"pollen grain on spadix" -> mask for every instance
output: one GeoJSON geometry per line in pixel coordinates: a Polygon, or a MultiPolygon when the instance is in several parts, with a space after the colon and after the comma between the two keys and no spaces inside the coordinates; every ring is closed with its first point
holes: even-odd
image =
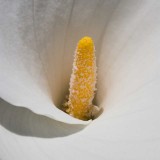
{"type": "Polygon", "coordinates": [[[93,100],[96,88],[95,89],[96,81],[96,64],[95,49],[93,40],[89,37],[84,37],[78,42],[75,54],[73,66],[72,73],[70,80],[69,96],[67,98],[67,102],[65,102],[63,106],[63,110],[67,113],[76,118],[83,120],[88,120],[93,118],[94,116],[93,114],[97,108],[97,107],[92,104],[92,100],[93,100]]]}

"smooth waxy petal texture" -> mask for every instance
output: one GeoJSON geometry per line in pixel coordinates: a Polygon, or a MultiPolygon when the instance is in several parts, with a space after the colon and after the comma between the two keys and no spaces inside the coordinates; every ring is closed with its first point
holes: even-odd
{"type": "Polygon", "coordinates": [[[23,2],[19,0],[10,1],[1,2],[0,15],[0,38],[1,36],[0,47],[1,50],[0,55],[0,96],[5,100],[16,106],[26,107],[36,113],[44,115],[63,122],[76,124],[78,123],[83,124],[88,122],[79,121],[64,113],[58,109],[61,105],[68,90],[69,78],[70,78],[74,52],[77,41],[85,35],[92,35],[97,46],[104,30],[106,22],[113,10],[113,7],[116,3],[116,1],[111,3],[107,1],[103,3],[98,1],[88,2],[84,1],[78,2],[69,0],[64,3],[63,1],[27,1],[23,2]],[[82,9],[84,10],[82,16],[78,14],[82,9]],[[102,14],[106,12],[107,8],[107,17],[102,14]],[[102,17],[102,19],[98,18],[102,17]]]}
{"type": "MultiPolygon", "coordinates": [[[[140,159],[151,160],[149,159],[159,160],[160,156],[159,147],[160,149],[160,118],[159,114],[160,110],[159,106],[160,102],[159,98],[160,92],[159,67],[160,69],[160,47],[159,43],[160,39],[160,20],[159,16],[160,12],[160,1],[142,1],[138,0],[134,1],[129,1],[125,0],[113,5],[107,1],[105,4],[110,7],[105,12],[101,9],[94,12],[97,15],[102,11],[105,18],[109,15],[109,20],[103,33],[104,37],[100,54],[98,56],[98,86],[97,103],[104,108],[103,114],[84,129],[79,126],[76,128],[59,123],[36,115],[31,112],[21,108],[17,108],[4,103],[0,104],[0,121],[1,125],[0,130],[0,156],[3,159],[34,159],[75,159],[75,155],[80,159],[106,159],[117,160],[121,159],[126,160],[131,159],[135,160],[140,159]],[[112,15],[108,10],[113,8],[112,15]],[[68,132],[72,130],[72,134],[68,132]]],[[[86,17],[86,23],[91,16],[86,15],[93,15],[88,8],[85,14],[74,14],[69,24],[68,31],[71,30],[73,31],[67,34],[74,38],[76,28],[78,24],[79,17],[83,18],[86,17]]],[[[80,12],[82,7],[92,8],[91,5],[85,5],[81,3],[84,1],[77,1],[75,6],[76,8],[73,13],[77,13],[78,7],[80,12]]],[[[68,63],[65,66],[64,78],[68,73],[69,67],[67,68],[68,63]]],[[[49,12],[50,5],[46,6],[39,4],[43,7],[43,11],[47,8],[47,12],[49,12]]],[[[55,54],[56,58],[61,59],[60,54],[55,54]]],[[[72,60],[68,56],[66,61],[69,62],[72,60]]],[[[97,16],[92,16],[94,21],[94,18],[96,23],[97,16]]],[[[58,67],[58,59],[56,63],[52,64],[58,67]]],[[[39,11],[39,19],[43,13],[39,11]]],[[[70,51],[72,47],[70,46],[66,51],[70,51]]],[[[11,94],[6,91],[6,97],[11,94]]],[[[67,45],[68,46],[69,40],[67,37],[67,45]]],[[[67,83],[66,79],[62,79],[67,83]]],[[[82,34],[82,31],[77,34],[82,34]]],[[[57,11],[61,12],[58,8],[57,11]]]]}

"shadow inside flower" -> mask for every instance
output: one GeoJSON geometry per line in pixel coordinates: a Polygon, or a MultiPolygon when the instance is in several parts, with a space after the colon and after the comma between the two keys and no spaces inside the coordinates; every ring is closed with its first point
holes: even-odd
{"type": "Polygon", "coordinates": [[[0,125],[1,125],[8,130],[19,135],[26,136],[36,137],[47,138],[52,138],[69,136],[70,135],[80,131],[84,129],[86,127],[83,125],[75,125],[67,124],[53,120],[53,119],[40,115],[38,115],[26,108],[12,106],[12,105],[8,103],[3,100],[0,100],[0,125]]]}

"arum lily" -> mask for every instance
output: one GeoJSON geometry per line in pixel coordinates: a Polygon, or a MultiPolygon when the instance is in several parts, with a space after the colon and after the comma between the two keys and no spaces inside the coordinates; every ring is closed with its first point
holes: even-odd
{"type": "Polygon", "coordinates": [[[160,37],[160,2],[157,0],[137,0],[133,1],[119,0],[89,0],[73,1],[39,0],[27,1],[15,0],[13,1],[1,1],[0,10],[0,95],[2,99],[0,105],[0,159],[4,160],[17,159],[27,160],[30,159],[48,160],[53,159],[107,159],[114,160],[143,159],[148,160],[152,159],[157,160],[160,158],[160,122],[159,109],[160,81],[159,71],[160,65],[160,47],[159,43],[160,37]],[[91,36],[94,40],[96,48],[96,54],[98,69],[97,94],[95,98],[95,102],[99,107],[103,108],[103,113],[96,119],[92,121],[85,121],[74,118],[59,109],[65,96],[68,91],[73,59],[73,55],[77,41],[82,37],[86,36],[91,36]]]}

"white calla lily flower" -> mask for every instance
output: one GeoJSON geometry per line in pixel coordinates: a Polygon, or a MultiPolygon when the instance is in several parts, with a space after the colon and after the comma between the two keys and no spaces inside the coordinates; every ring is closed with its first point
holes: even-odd
{"type": "Polygon", "coordinates": [[[82,1],[62,0],[35,0],[29,1],[14,0],[12,1],[1,1],[0,10],[0,95],[2,99],[0,103],[0,159],[5,160],[16,159],[28,160],[37,159],[41,160],[66,159],[95,159],[126,160],[131,159],[135,160],[140,159],[145,160],[149,159],[159,160],[160,156],[160,124],[159,107],[160,101],[159,97],[160,93],[160,47],[159,43],[160,39],[160,2],[157,0],[137,0],[133,1],[121,0],[80,0],[82,1]],[[84,121],[76,119],[65,113],[59,109],[69,88],[69,81],[71,73],[73,60],[73,55],[76,44],[80,38],[87,35],[92,37],[95,41],[98,70],[97,92],[95,101],[99,107],[103,108],[103,112],[98,118],[93,121],[84,121]]]}

